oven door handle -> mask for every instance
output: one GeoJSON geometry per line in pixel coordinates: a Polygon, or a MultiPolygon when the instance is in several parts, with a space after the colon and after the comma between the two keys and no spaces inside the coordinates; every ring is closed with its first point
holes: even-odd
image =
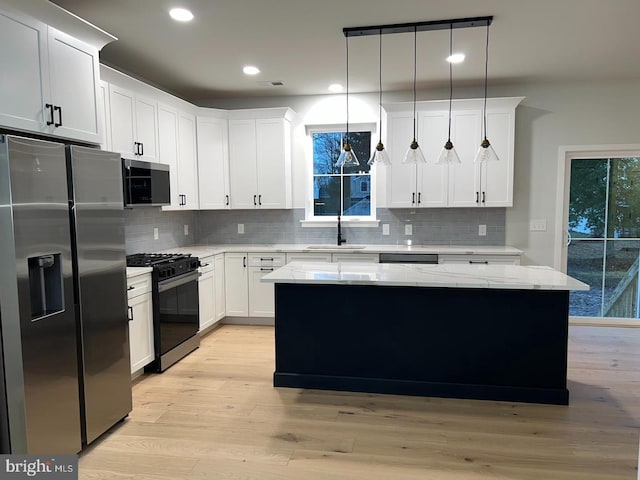
{"type": "Polygon", "coordinates": [[[198,272],[193,272],[188,274],[187,274],[176,277],[158,282],[158,292],[160,293],[184,284],[194,281],[196,281],[201,274],[198,272]]]}

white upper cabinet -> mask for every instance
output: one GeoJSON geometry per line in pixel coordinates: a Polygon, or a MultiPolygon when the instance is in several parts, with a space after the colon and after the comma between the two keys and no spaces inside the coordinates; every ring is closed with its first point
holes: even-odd
{"type": "Polygon", "coordinates": [[[178,113],[176,109],[160,104],[158,110],[159,149],[159,159],[161,163],[169,165],[171,205],[173,207],[179,207],[182,202],[179,191],[178,172],[178,113]]]}
{"type": "Polygon", "coordinates": [[[96,144],[103,142],[97,95],[98,91],[98,53],[97,49],[30,17],[15,13],[0,12],[0,112],[0,126],[84,141],[96,144]]]}
{"type": "Polygon", "coordinates": [[[139,95],[132,91],[113,84],[109,85],[111,117],[111,139],[112,149],[126,158],[143,160],[153,162],[158,162],[158,133],[157,116],[158,104],[156,100],[139,95]]]}
{"type": "Polygon", "coordinates": [[[387,170],[387,208],[472,207],[481,206],[504,207],[513,206],[513,181],[515,110],[524,97],[487,99],[487,128],[488,138],[501,161],[478,164],[474,163],[475,155],[482,139],[483,99],[458,100],[453,102],[451,125],[451,138],[462,164],[439,165],[435,163],[447,139],[448,129],[448,101],[418,102],[418,141],[426,157],[427,164],[415,166],[401,164],[412,137],[413,128],[411,104],[392,104],[387,106],[387,134],[392,164],[387,170]]]}
{"type": "Polygon", "coordinates": [[[236,209],[253,209],[257,208],[280,209],[292,208],[291,157],[291,119],[294,112],[287,108],[229,111],[229,165],[230,207],[236,209]]]}
{"type": "Polygon", "coordinates": [[[197,116],[197,141],[199,209],[230,209],[229,172],[228,135],[228,123],[226,119],[203,116],[197,116]]]}

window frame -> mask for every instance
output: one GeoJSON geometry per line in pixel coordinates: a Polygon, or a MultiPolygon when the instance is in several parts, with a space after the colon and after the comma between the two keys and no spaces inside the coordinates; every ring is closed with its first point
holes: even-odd
{"type": "MultiPolygon", "coordinates": [[[[305,125],[306,132],[305,165],[307,169],[307,174],[305,202],[305,219],[301,222],[303,226],[327,226],[335,227],[337,220],[337,215],[329,215],[315,216],[314,199],[313,134],[318,133],[333,133],[346,132],[346,124],[305,125]]],[[[369,175],[370,179],[370,215],[346,216],[341,216],[341,222],[353,226],[378,226],[376,203],[376,184],[377,178],[375,164],[370,167],[369,175]]],[[[370,132],[371,136],[370,155],[375,147],[375,141],[378,130],[376,123],[349,123],[349,132],[370,132]]],[[[340,172],[340,178],[342,183],[344,178],[354,176],[340,172]]]]}

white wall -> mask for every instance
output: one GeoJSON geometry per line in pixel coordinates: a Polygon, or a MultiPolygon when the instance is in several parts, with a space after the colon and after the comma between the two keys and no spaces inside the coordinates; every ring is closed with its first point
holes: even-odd
{"type": "MultiPolygon", "coordinates": [[[[575,82],[561,84],[553,83],[495,86],[490,88],[490,97],[525,96],[526,98],[517,109],[516,124],[514,208],[507,208],[506,243],[525,251],[524,263],[553,265],[554,257],[557,167],[559,147],[565,145],[640,144],[640,82],[575,82]],[[547,232],[529,232],[530,219],[547,219],[547,232]]],[[[244,108],[278,106],[289,106],[298,113],[298,124],[295,131],[296,141],[294,148],[294,200],[296,208],[303,205],[306,169],[300,163],[304,161],[304,128],[300,123],[316,105],[330,96],[309,96],[305,97],[271,97],[232,99],[223,99],[205,104],[221,108],[244,108]]],[[[352,121],[377,121],[377,94],[353,95],[353,97],[370,106],[371,118],[352,121]]],[[[441,90],[426,90],[419,92],[418,100],[445,99],[448,92],[441,90]]],[[[454,98],[472,98],[481,96],[481,90],[475,89],[455,89],[454,98]]],[[[406,92],[385,93],[385,102],[410,101],[410,95],[406,92]]],[[[335,111],[336,123],[344,122],[344,111],[335,111]]]]}

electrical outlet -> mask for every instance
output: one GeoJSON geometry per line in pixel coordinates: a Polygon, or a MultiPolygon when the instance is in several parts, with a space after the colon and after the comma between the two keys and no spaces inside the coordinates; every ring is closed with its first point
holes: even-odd
{"type": "Polygon", "coordinates": [[[486,226],[485,224],[481,224],[479,225],[478,234],[480,236],[486,236],[487,233],[486,226]]]}
{"type": "Polygon", "coordinates": [[[412,235],[412,224],[406,224],[405,227],[405,235],[412,235]]]}
{"type": "Polygon", "coordinates": [[[531,220],[530,223],[530,231],[541,231],[539,232],[547,231],[547,221],[544,219],[538,219],[536,220],[531,220]]]}
{"type": "Polygon", "coordinates": [[[153,231],[154,240],[158,240],[159,238],[159,230],[156,226],[155,228],[154,226],[153,231]]]}
{"type": "Polygon", "coordinates": [[[382,234],[385,235],[390,235],[390,231],[389,224],[383,224],[382,227],[382,234]]]}
{"type": "Polygon", "coordinates": [[[243,234],[245,233],[244,224],[238,224],[238,234],[243,234]]]}
{"type": "Polygon", "coordinates": [[[187,236],[189,235],[189,226],[190,225],[186,224],[184,226],[184,235],[187,236]]]}

